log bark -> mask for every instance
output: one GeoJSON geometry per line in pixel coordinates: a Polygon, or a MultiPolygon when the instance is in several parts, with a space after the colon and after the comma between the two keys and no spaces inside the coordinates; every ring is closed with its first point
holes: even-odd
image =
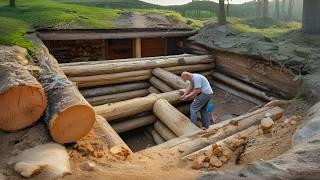
{"type": "Polygon", "coordinates": [[[234,89],[216,81],[213,81],[213,85],[221,89],[234,95],[235,96],[236,96],[248,101],[257,105],[265,104],[266,102],[263,101],[251,96],[240,91],[238,91],[234,89]]]}
{"type": "Polygon", "coordinates": [[[95,88],[87,89],[80,90],[81,94],[86,98],[90,97],[94,97],[106,95],[117,93],[127,92],[135,90],[148,88],[150,85],[149,83],[145,82],[139,82],[135,83],[132,83],[116,85],[95,88]]]}
{"type": "Polygon", "coordinates": [[[79,65],[80,66],[68,66],[62,67],[63,71],[69,76],[78,76],[95,75],[102,74],[115,73],[131,71],[136,71],[146,69],[150,69],[158,67],[168,67],[185,65],[189,65],[203,63],[209,63],[213,62],[212,58],[210,56],[204,55],[202,56],[188,57],[184,57],[164,59],[150,60],[143,61],[125,62],[115,63],[99,64],[83,66],[79,65]]]}
{"type": "Polygon", "coordinates": [[[180,54],[182,55],[178,55],[162,56],[153,57],[135,58],[118,59],[112,60],[107,60],[93,61],[81,62],[63,63],[59,63],[60,67],[71,66],[88,65],[104,64],[109,63],[129,62],[138,61],[150,60],[163,59],[175,58],[182,57],[190,57],[195,55],[189,54],[180,54]]]}
{"type": "Polygon", "coordinates": [[[153,86],[150,86],[148,89],[148,90],[150,94],[153,93],[157,94],[162,93],[160,91],[153,86]]]}
{"type": "Polygon", "coordinates": [[[150,82],[154,87],[158,89],[162,92],[167,92],[174,91],[174,89],[173,88],[169,86],[165,83],[157,78],[153,76],[154,77],[151,77],[149,81],[150,81],[150,82]]]}
{"type": "Polygon", "coordinates": [[[91,87],[104,85],[117,84],[127,82],[131,82],[136,81],[149,79],[151,76],[151,70],[142,70],[140,71],[134,71],[119,73],[110,74],[96,75],[91,76],[75,77],[69,77],[69,81],[70,80],[76,83],[79,88],[91,87]]]}
{"type": "Polygon", "coordinates": [[[159,134],[163,139],[167,141],[168,140],[173,139],[177,137],[169,128],[160,121],[159,120],[154,123],[154,128],[159,134]]]}
{"type": "Polygon", "coordinates": [[[152,74],[170,86],[177,90],[179,89],[183,89],[187,88],[188,85],[187,82],[183,81],[180,76],[178,76],[172,73],[167,71],[160,68],[154,68],[156,69],[152,70],[152,74]]]}
{"type": "Polygon", "coordinates": [[[230,53],[222,52],[214,49],[214,51],[216,66],[217,71],[229,76],[243,81],[249,84],[251,84],[259,88],[276,95],[286,98],[291,98],[295,96],[297,92],[298,87],[298,83],[293,80],[295,76],[289,69],[275,65],[263,60],[255,59],[246,56],[230,53]]]}
{"type": "Polygon", "coordinates": [[[121,101],[145,96],[149,94],[149,91],[146,89],[140,89],[142,90],[138,90],[127,92],[119,93],[115,94],[111,94],[107,95],[94,97],[86,98],[89,103],[94,106],[105,104],[107,104],[121,101]]]}
{"type": "Polygon", "coordinates": [[[197,131],[188,135],[182,136],[164,143],[159,146],[155,146],[144,151],[150,151],[169,150],[177,154],[179,147],[186,150],[182,153],[178,153],[177,156],[183,157],[203,148],[220,140],[221,140],[246,129],[261,122],[259,121],[267,115],[270,116],[274,121],[281,118],[283,114],[283,110],[278,107],[264,107],[254,111],[223,122],[212,125],[205,131],[197,131]]]}
{"type": "Polygon", "coordinates": [[[93,109],[80,93],[77,87],[70,81],[67,78],[59,67],[57,60],[51,55],[46,47],[41,42],[33,41],[39,45],[38,53],[35,56],[35,62],[39,62],[42,71],[39,77],[42,85],[44,87],[48,100],[48,106],[45,113],[44,119],[48,127],[53,140],[59,143],[69,143],[77,141],[86,135],[92,128],[94,124],[96,116],[93,109]]]}
{"type": "Polygon", "coordinates": [[[156,130],[152,130],[151,133],[154,141],[157,145],[160,144],[164,143],[165,141],[156,130]]]}
{"type": "Polygon", "coordinates": [[[198,64],[182,66],[175,66],[171,67],[163,68],[165,70],[173,73],[176,74],[180,75],[181,73],[185,71],[192,72],[197,72],[213,70],[214,66],[214,64],[212,63],[208,63],[204,64],[198,64]]]}
{"type": "Polygon", "coordinates": [[[125,121],[116,122],[111,124],[113,128],[117,133],[121,133],[125,132],[145,126],[152,124],[156,121],[157,118],[153,115],[145,115],[145,116],[133,118],[134,119],[123,120],[125,121]]]}
{"type": "Polygon", "coordinates": [[[153,94],[149,95],[149,96],[122,101],[119,102],[106,105],[102,105],[94,107],[95,110],[97,114],[101,115],[106,118],[107,121],[113,121],[117,119],[134,115],[144,112],[151,111],[155,102],[159,99],[165,99],[172,103],[176,103],[179,102],[180,96],[181,98],[182,91],[176,90],[178,91],[167,92],[169,93],[153,94]]]}
{"type": "Polygon", "coordinates": [[[192,123],[190,119],[188,119],[185,115],[180,112],[166,100],[162,99],[158,99],[154,105],[153,110],[154,114],[172,131],[178,136],[181,136],[199,130],[199,129],[196,125],[192,123]]]}
{"type": "Polygon", "coordinates": [[[267,101],[271,101],[275,99],[275,98],[268,96],[265,92],[253,87],[241,82],[237,80],[222,74],[217,72],[213,72],[215,73],[212,73],[213,78],[220,81],[228,84],[229,85],[234,87],[247,93],[255,96],[267,101]]]}
{"type": "Polygon", "coordinates": [[[102,116],[97,115],[96,117],[96,121],[93,129],[95,133],[101,140],[102,141],[107,143],[109,148],[109,149],[115,146],[119,146],[124,148],[128,150],[128,151],[132,153],[131,149],[127,146],[127,145],[117,133],[110,125],[102,116]]]}
{"type": "MultiPolygon", "coordinates": [[[[17,131],[30,126],[40,119],[44,112],[47,105],[47,99],[44,90],[41,85],[30,73],[23,65],[19,64],[17,57],[12,57],[9,59],[7,59],[6,53],[16,54],[16,47],[7,47],[9,48],[2,52],[0,50],[0,101],[0,129],[5,131],[12,132],[17,131]]],[[[24,56],[27,54],[25,52],[24,56]]]]}

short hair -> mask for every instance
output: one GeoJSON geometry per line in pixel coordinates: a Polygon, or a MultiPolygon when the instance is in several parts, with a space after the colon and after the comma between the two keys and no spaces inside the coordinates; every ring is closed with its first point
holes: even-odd
{"type": "Polygon", "coordinates": [[[185,76],[189,76],[189,77],[193,75],[189,72],[185,71],[181,73],[181,77],[185,76]]]}

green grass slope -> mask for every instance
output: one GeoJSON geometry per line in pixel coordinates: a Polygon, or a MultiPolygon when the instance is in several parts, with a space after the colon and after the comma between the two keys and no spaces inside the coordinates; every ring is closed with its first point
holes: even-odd
{"type": "Polygon", "coordinates": [[[112,20],[118,17],[121,12],[120,10],[111,9],[94,7],[90,7],[79,5],[72,5],[50,0],[21,0],[17,1],[17,7],[15,8],[8,7],[8,0],[0,0],[0,44],[9,45],[18,45],[26,48],[30,51],[34,50],[33,46],[24,36],[28,31],[32,31],[36,28],[70,28],[68,27],[77,28],[97,28],[102,29],[113,28],[112,20]]]}

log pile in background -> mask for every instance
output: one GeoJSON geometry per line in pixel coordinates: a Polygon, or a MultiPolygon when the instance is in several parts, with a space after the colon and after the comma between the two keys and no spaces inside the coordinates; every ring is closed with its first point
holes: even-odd
{"type": "Polygon", "coordinates": [[[19,57],[16,55],[21,53],[20,58],[25,58],[27,54],[26,50],[16,47],[9,47],[1,53],[0,60],[0,112],[0,129],[2,130],[11,132],[20,130],[29,126],[38,121],[43,114],[45,109],[47,106],[47,99],[44,90],[41,85],[32,75],[23,64],[20,64],[19,57]]]}

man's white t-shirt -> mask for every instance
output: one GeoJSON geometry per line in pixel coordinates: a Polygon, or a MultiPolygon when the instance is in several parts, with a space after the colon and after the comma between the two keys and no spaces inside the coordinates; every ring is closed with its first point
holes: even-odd
{"type": "Polygon", "coordinates": [[[213,91],[208,80],[207,79],[207,78],[200,74],[192,74],[192,85],[194,89],[199,88],[201,88],[201,93],[206,94],[213,94],[213,91]]]}

